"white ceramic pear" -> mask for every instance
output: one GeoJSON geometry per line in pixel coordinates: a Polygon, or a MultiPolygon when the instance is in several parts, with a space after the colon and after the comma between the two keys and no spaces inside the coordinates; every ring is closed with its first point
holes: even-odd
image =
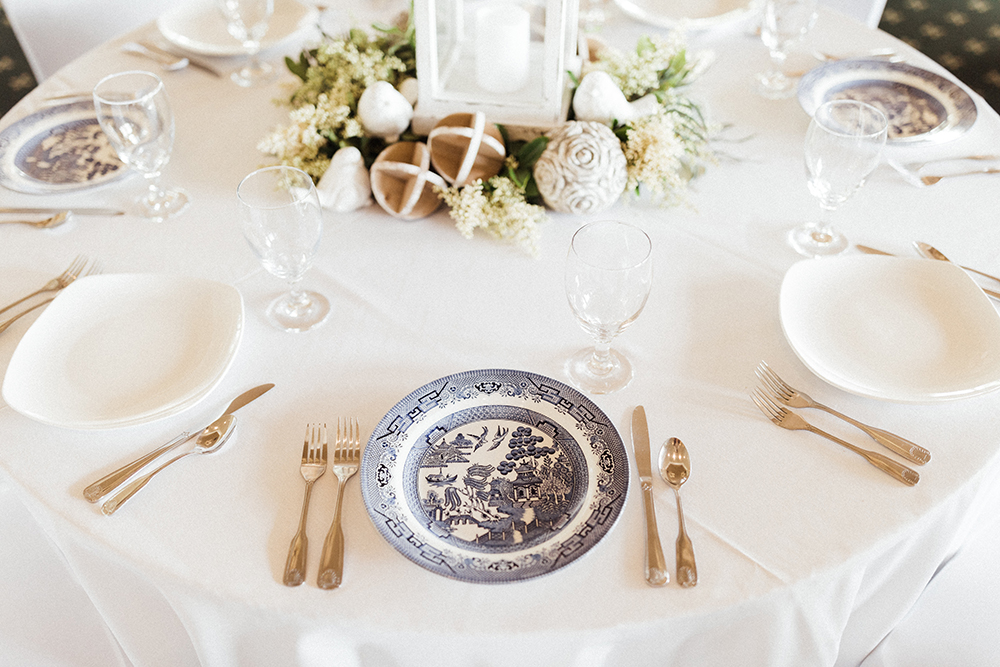
{"type": "Polygon", "coordinates": [[[369,173],[365,167],[362,153],[356,147],[345,147],[338,150],[334,155],[329,166],[317,185],[317,189],[321,205],[325,208],[340,212],[348,212],[371,204],[371,189],[369,173]]]}
{"type": "Polygon", "coordinates": [[[409,101],[391,84],[385,81],[380,81],[365,89],[358,102],[357,116],[365,130],[370,134],[384,138],[389,144],[398,141],[400,134],[408,127],[413,116],[413,108],[409,101]]]}

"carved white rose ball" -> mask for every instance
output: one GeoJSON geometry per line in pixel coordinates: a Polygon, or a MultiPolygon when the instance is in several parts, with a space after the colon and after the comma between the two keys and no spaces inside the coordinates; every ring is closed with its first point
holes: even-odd
{"type": "Polygon", "coordinates": [[[619,140],[607,126],[597,122],[572,121],[565,124],[550,136],[550,141],[534,168],[534,176],[541,194],[547,206],[558,212],[577,214],[586,214],[601,211],[615,202],[623,192],[627,181],[627,162],[619,140]]]}

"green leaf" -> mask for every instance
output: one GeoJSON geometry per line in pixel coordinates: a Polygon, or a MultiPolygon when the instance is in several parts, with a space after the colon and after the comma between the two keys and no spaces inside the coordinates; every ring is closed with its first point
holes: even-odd
{"type": "Polygon", "coordinates": [[[298,63],[286,55],[285,60],[286,65],[290,72],[296,75],[304,82],[306,81],[309,64],[305,53],[301,53],[298,63]]]}
{"type": "Polygon", "coordinates": [[[530,169],[537,161],[545,150],[550,139],[545,136],[540,136],[525,144],[516,154],[516,158],[520,166],[530,169]]]}

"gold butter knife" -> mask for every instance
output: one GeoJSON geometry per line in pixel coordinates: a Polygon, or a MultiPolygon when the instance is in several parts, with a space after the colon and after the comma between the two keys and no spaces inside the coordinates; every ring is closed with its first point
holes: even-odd
{"type": "MultiPolygon", "coordinates": [[[[882,255],[887,256],[896,256],[891,253],[860,244],[856,244],[856,248],[860,251],[866,254],[882,255]]],[[[999,292],[980,286],[983,292],[990,297],[997,300],[1000,300],[1000,292],[999,292]]],[[[928,257],[932,259],[942,259],[939,257],[928,257]]],[[[963,266],[962,268],[966,270],[971,270],[963,266]]],[[[978,271],[973,270],[974,272],[979,273],[978,271]]],[[[945,257],[944,261],[948,261],[945,257]]],[[[986,276],[991,278],[993,276],[986,276]]]]}
{"type": "Polygon", "coordinates": [[[641,485],[646,524],[645,579],[650,586],[665,586],[669,581],[669,575],[667,571],[660,541],[655,514],[652,491],[652,475],[648,427],[643,406],[636,406],[632,416],[632,441],[641,485]]]}

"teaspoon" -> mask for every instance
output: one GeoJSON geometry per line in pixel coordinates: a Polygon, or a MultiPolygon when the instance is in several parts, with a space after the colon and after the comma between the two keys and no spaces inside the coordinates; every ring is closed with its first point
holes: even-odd
{"type": "Polygon", "coordinates": [[[683,587],[691,587],[697,585],[697,573],[692,542],[686,532],[680,496],[680,487],[690,476],[690,457],[682,441],[676,438],[670,438],[660,449],[658,463],[661,476],[674,491],[678,511],[679,527],[676,545],[677,581],[683,587]]]}
{"type": "Polygon", "coordinates": [[[0,220],[0,224],[5,223],[26,224],[38,228],[53,228],[61,225],[66,222],[70,215],[70,211],[61,211],[49,218],[37,221],[17,220],[0,220]]]}
{"type": "Polygon", "coordinates": [[[140,477],[124,486],[120,491],[103,504],[101,510],[105,515],[110,516],[138,491],[157,473],[172,463],[191,454],[204,454],[216,451],[229,439],[235,429],[236,415],[228,414],[221,417],[204,429],[197,439],[193,449],[175,456],[149,473],[140,477]]]}

